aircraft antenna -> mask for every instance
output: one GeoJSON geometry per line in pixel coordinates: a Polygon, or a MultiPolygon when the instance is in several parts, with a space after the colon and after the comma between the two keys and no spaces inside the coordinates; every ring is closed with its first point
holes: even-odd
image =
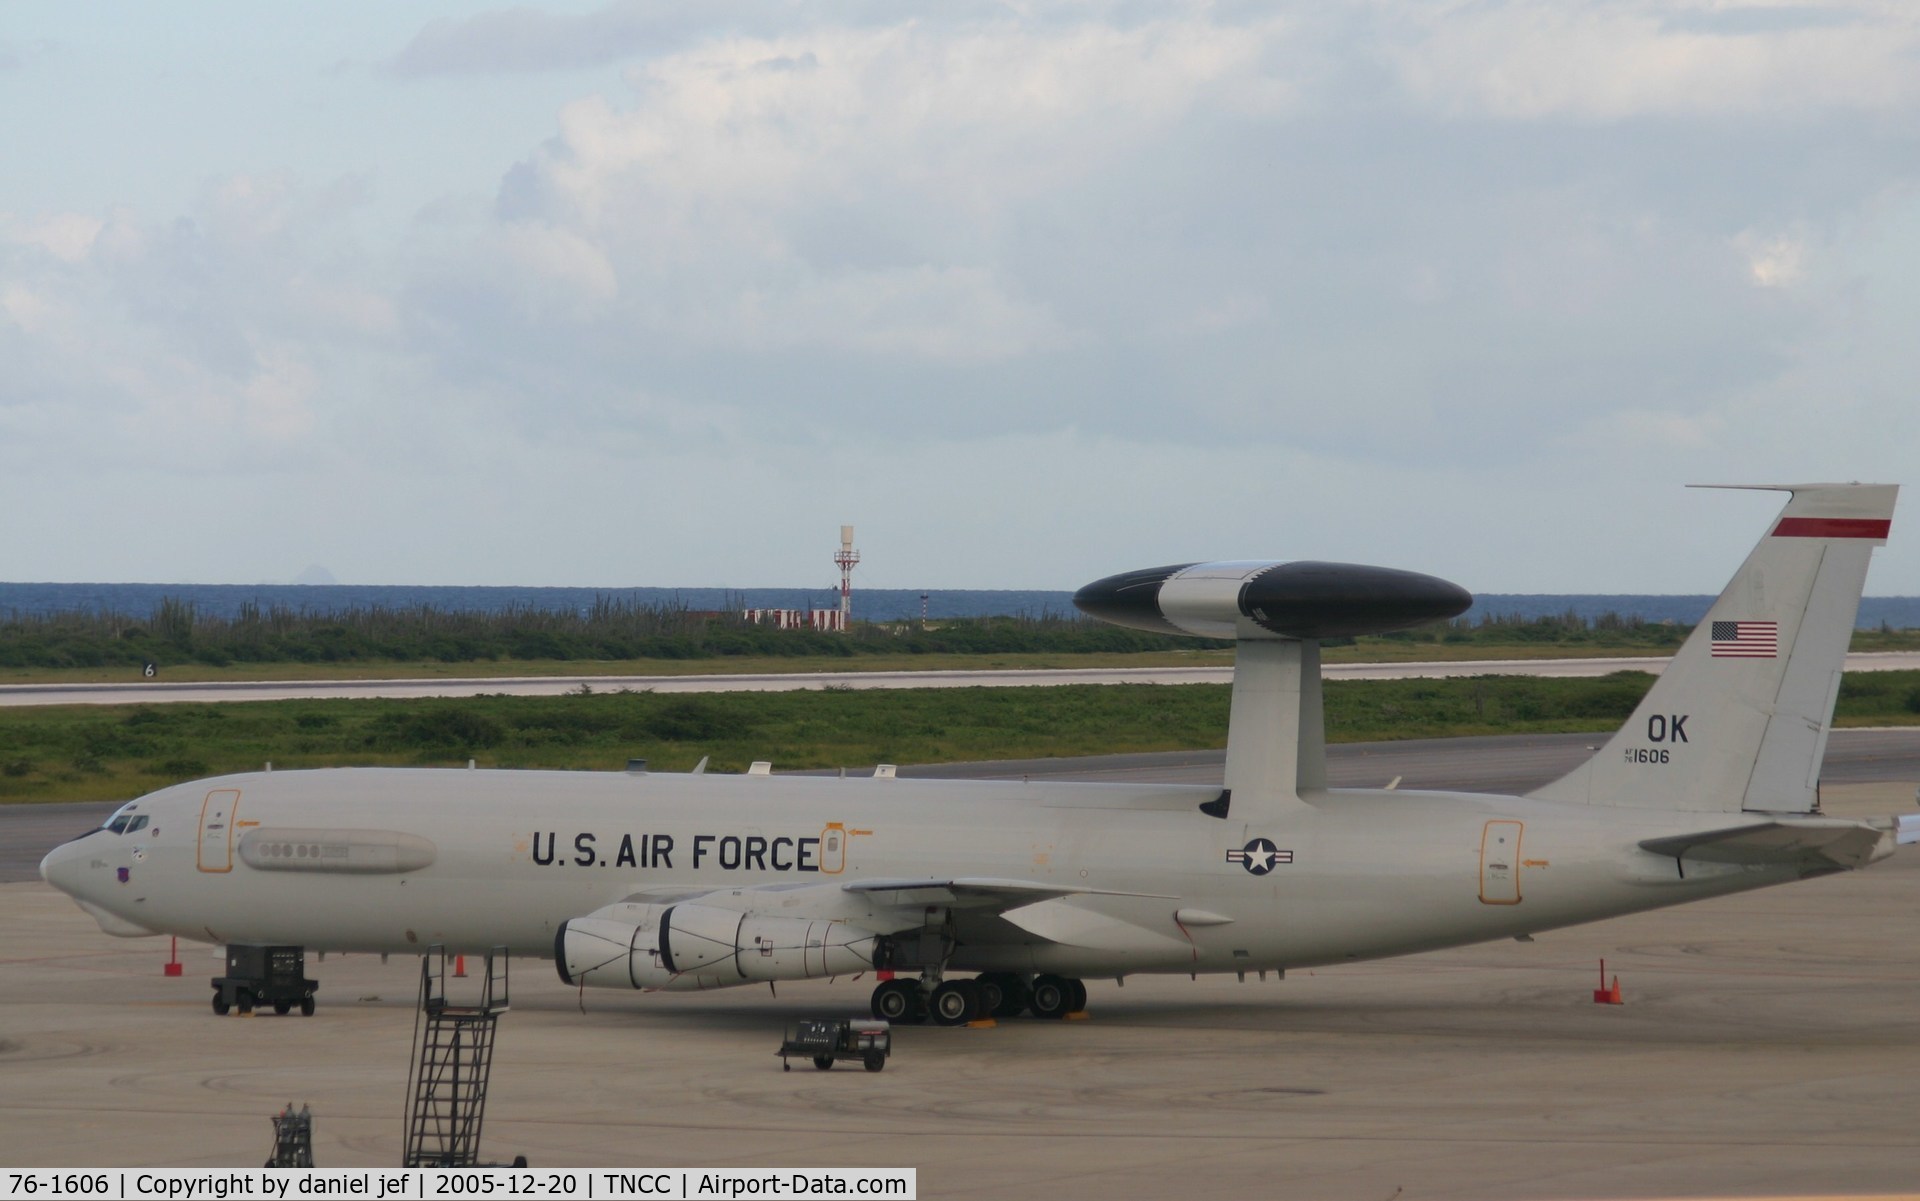
{"type": "Polygon", "coordinates": [[[851,571],[860,561],[860,554],[853,546],[853,525],[841,525],[841,545],[833,560],[840,570],[840,607],[839,628],[844,632],[850,619],[851,599],[851,571]]]}

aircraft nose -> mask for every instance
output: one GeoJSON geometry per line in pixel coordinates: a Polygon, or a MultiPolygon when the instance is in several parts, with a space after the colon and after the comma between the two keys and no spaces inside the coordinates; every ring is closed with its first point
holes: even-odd
{"type": "Polygon", "coordinates": [[[47,883],[69,895],[77,895],[83,852],[78,845],[81,840],[77,839],[55,847],[44,856],[40,863],[40,874],[47,883]]]}

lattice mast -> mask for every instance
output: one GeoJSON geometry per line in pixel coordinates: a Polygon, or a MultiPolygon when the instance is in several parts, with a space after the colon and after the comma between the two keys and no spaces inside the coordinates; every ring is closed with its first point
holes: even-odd
{"type": "Polygon", "coordinates": [[[840,621],[842,630],[846,629],[850,620],[851,598],[851,571],[860,561],[859,552],[853,548],[853,525],[841,525],[841,546],[834,556],[834,563],[840,568],[840,621]]]}

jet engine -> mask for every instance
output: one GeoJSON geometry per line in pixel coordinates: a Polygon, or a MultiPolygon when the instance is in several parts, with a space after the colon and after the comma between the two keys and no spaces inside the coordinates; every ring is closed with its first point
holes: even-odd
{"type": "Polygon", "coordinates": [[[874,966],[876,933],[837,920],[761,915],[695,903],[664,905],[622,902],[562,923],[555,936],[555,963],[561,979],[571,985],[641,989],[694,990],[718,988],[754,982],[804,979],[862,972],[874,966]]]}

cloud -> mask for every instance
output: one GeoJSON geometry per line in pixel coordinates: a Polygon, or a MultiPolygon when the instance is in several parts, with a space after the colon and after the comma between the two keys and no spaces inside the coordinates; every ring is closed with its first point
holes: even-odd
{"type": "Polygon", "coordinates": [[[353,74],[326,83],[396,117],[369,166],[289,135],[282,161],[234,164],[177,206],[62,203],[0,216],[0,504],[23,505],[53,464],[117,500],[93,516],[140,512],[127,480],[174,499],[195,537],[143,525],[163,563],[217,562],[200,544],[241,547],[329,562],[345,577],[613,582],[614,567],[650,582],[803,582],[823,564],[791,547],[853,519],[899,585],[1073,584],[1135,562],[1248,553],[1370,559],[1455,574],[1478,588],[1607,587],[1600,549],[1627,565],[1618,587],[1716,586],[1685,571],[1745,530],[1678,517],[1684,480],[1899,475],[1920,432],[1910,331],[1920,324],[1920,172],[1913,167],[1912,22],[1898,6],[1741,9],[1696,2],[1415,4],[961,6],[904,19],[893,6],[848,1],[825,6],[501,11],[428,27],[388,67],[430,88],[353,74]],[[461,126],[456,167],[411,190],[378,162],[432,158],[413,137],[450,137],[440,113],[525,94],[541,117],[461,126]],[[622,71],[528,81],[500,75],[617,63],[622,71]],[[1638,549],[1652,529],[1673,538],[1672,552],[1638,549]]]}
{"type": "Polygon", "coordinates": [[[1764,288],[1786,288],[1798,283],[1805,274],[1809,248],[1805,237],[1793,234],[1763,235],[1744,230],[1734,241],[1735,245],[1747,258],[1750,278],[1755,285],[1764,288]]]}
{"type": "Polygon", "coordinates": [[[737,19],[781,20],[781,10],[714,0],[696,7],[633,0],[586,13],[559,13],[523,7],[494,10],[462,18],[441,18],[430,23],[385,64],[385,70],[400,77],[552,71],[604,65],[648,52],[659,52],[680,46],[699,34],[737,19]]]}
{"type": "Polygon", "coordinates": [[[1920,16],[1901,6],[1841,3],[1821,10],[1734,8],[1650,0],[1562,3],[1540,0],[1443,6],[1390,5],[1394,29],[1386,35],[1382,56],[1413,103],[1453,115],[1529,121],[1561,116],[1584,121],[1614,121],[1645,115],[1784,115],[1835,109],[1888,112],[1908,107],[1920,98],[1920,78],[1911,67],[1920,43],[1920,16]]]}
{"type": "Polygon", "coordinates": [[[106,223],[101,218],[86,214],[69,212],[53,214],[29,223],[21,223],[0,218],[0,228],[8,240],[18,245],[36,248],[65,263],[78,263],[87,257],[106,223]]]}

